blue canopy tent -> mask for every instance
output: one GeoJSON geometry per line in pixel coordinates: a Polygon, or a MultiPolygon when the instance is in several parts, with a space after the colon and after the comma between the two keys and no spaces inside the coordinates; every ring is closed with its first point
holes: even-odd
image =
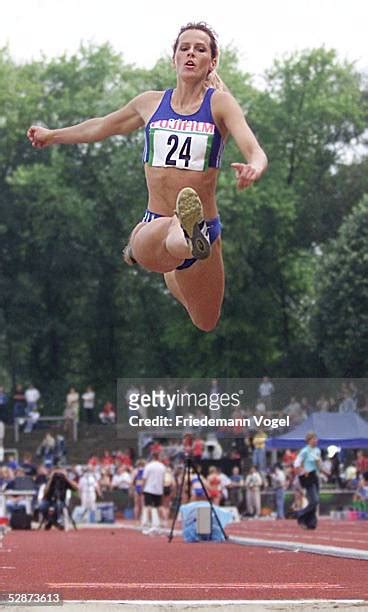
{"type": "Polygon", "coordinates": [[[292,430],[282,435],[268,439],[266,443],[266,448],[270,450],[275,449],[283,449],[290,448],[294,449],[301,448],[305,445],[305,436],[307,432],[312,431],[316,433],[319,441],[317,445],[321,448],[326,448],[331,445],[337,445],[344,449],[350,448],[354,449],[363,448],[368,448],[368,422],[354,412],[344,413],[335,413],[317,412],[312,414],[304,421],[297,426],[292,430]]]}

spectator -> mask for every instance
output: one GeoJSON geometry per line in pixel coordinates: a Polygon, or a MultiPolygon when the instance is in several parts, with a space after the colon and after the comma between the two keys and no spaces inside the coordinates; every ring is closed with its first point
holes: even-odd
{"type": "Polygon", "coordinates": [[[5,431],[5,427],[3,421],[0,420],[0,462],[2,462],[4,458],[4,443],[5,431]]]}
{"type": "Polygon", "coordinates": [[[50,432],[47,432],[44,437],[41,443],[36,452],[36,455],[42,458],[45,466],[50,467],[54,466],[55,449],[56,441],[50,432]]]}
{"type": "Polygon", "coordinates": [[[322,394],[316,403],[316,408],[321,412],[328,412],[330,409],[330,404],[328,400],[325,395],[322,394]]]}
{"type": "Polygon", "coordinates": [[[168,528],[168,524],[170,513],[171,503],[175,493],[175,480],[173,472],[168,459],[165,459],[163,462],[165,466],[164,483],[162,504],[161,509],[161,513],[163,521],[163,525],[168,528]]]}
{"type": "Polygon", "coordinates": [[[351,389],[347,387],[343,389],[343,394],[342,399],[339,405],[338,410],[339,413],[348,413],[355,412],[356,410],[356,401],[353,397],[353,393],[351,389]]]}
{"type": "Polygon", "coordinates": [[[0,491],[1,491],[5,490],[8,483],[12,481],[15,477],[14,472],[12,469],[5,465],[1,466],[0,467],[0,491]]]}
{"type": "Polygon", "coordinates": [[[0,420],[7,424],[8,420],[7,407],[8,403],[8,395],[5,391],[4,387],[0,385],[0,420]]]}
{"type": "Polygon", "coordinates": [[[280,463],[276,463],[271,473],[271,480],[273,488],[275,494],[276,514],[276,519],[285,519],[284,508],[285,495],[286,483],[286,477],[283,469],[280,463]]]}
{"type": "Polygon", "coordinates": [[[233,466],[232,471],[230,478],[231,482],[229,486],[229,499],[230,505],[235,506],[240,509],[243,503],[243,494],[244,480],[241,474],[240,475],[240,470],[238,466],[233,466]]]}
{"type": "Polygon", "coordinates": [[[28,385],[28,387],[25,392],[26,407],[25,412],[27,417],[31,411],[36,410],[37,412],[37,408],[38,402],[41,396],[40,393],[37,388],[34,387],[32,383],[28,385]]]}
{"type": "Polygon", "coordinates": [[[91,512],[90,517],[91,522],[95,522],[96,504],[97,496],[101,496],[101,492],[98,481],[92,471],[91,467],[87,467],[84,472],[78,483],[78,485],[81,501],[81,513],[80,517],[82,521],[87,512],[91,512]]]}
{"type": "Polygon", "coordinates": [[[108,470],[104,468],[100,470],[99,485],[101,492],[102,496],[105,492],[107,492],[111,490],[111,478],[109,474],[108,470]]]}
{"type": "Polygon", "coordinates": [[[144,503],[141,522],[142,520],[143,533],[147,533],[160,527],[159,509],[162,505],[162,498],[164,490],[164,481],[166,469],[162,462],[159,461],[159,453],[152,453],[152,459],[145,466],[143,474],[143,483],[144,503]]]}
{"type": "Polygon", "coordinates": [[[23,419],[26,413],[26,401],[24,392],[22,384],[17,384],[13,396],[13,417],[14,419],[18,418],[23,419]]]}
{"type": "Polygon", "coordinates": [[[49,476],[49,469],[45,466],[40,464],[37,468],[35,479],[35,484],[37,489],[39,490],[41,486],[46,484],[49,476]]]}
{"type": "Polygon", "coordinates": [[[354,501],[362,501],[368,504],[368,471],[367,471],[362,474],[362,477],[359,482],[354,496],[354,501]]]}
{"type": "Polygon", "coordinates": [[[363,473],[368,471],[368,454],[362,450],[358,450],[357,452],[356,459],[356,465],[359,476],[361,476],[363,473]]]}
{"type": "Polygon", "coordinates": [[[27,476],[22,468],[18,467],[15,471],[15,475],[13,480],[9,481],[5,488],[8,491],[14,491],[15,495],[7,497],[6,508],[8,512],[12,512],[16,508],[20,506],[27,508],[27,496],[21,493],[28,491],[34,491],[34,496],[32,499],[32,503],[36,498],[36,486],[34,480],[31,476],[27,476]],[[19,496],[15,493],[19,490],[19,496]]]}
{"type": "Polygon", "coordinates": [[[23,456],[23,460],[20,466],[24,471],[24,473],[28,476],[32,477],[32,478],[36,476],[37,470],[36,466],[32,463],[32,454],[29,452],[25,452],[23,456]]]}
{"type": "Polygon", "coordinates": [[[193,443],[192,453],[193,457],[193,462],[197,465],[199,464],[202,458],[204,450],[204,441],[201,437],[200,435],[196,435],[194,440],[193,443]]]}
{"type": "Polygon", "coordinates": [[[356,488],[358,481],[357,467],[356,466],[351,464],[346,467],[344,473],[345,488],[349,490],[353,490],[356,488]]]}
{"type": "Polygon", "coordinates": [[[31,433],[31,432],[40,418],[40,413],[37,405],[34,405],[28,413],[24,429],[24,433],[31,433]]]}
{"type": "Polygon", "coordinates": [[[222,484],[220,474],[218,468],[215,466],[210,466],[207,478],[207,483],[208,489],[207,491],[210,498],[215,505],[219,505],[222,497],[222,484]]]}
{"type": "Polygon", "coordinates": [[[60,466],[65,465],[66,461],[67,451],[64,436],[60,435],[57,435],[55,440],[54,455],[54,464],[60,466]]]}
{"type": "Polygon", "coordinates": [[[122,503],[121,502],[123,512],[129,505],[129,498],[130,488],[133,483],[132,481],[132,477],[130,468],[125,465],[121,465],[121,466],[117,468],[117,472],[113,475],[111,484],[112,488],[120,491],[121,495],[122,503]]]}
{"type": "Polygon", "coordinates": [[[225,505],[228,501],[229,497],[229,488],[231,485],[231,481],[229,477],[221,470],[219,470],[220,481],[221,485],[221,498],[220,503],[221,505],[225,505]]]}
{"type": "Polygon", "coordinates": [[[130,450],[129,449],[125,449],[124,453],[120,450],[117,451],[115,456],[115,460],[117,463],[128,467],[131,468],[133,464],[130,454],[130,450]]]}
{"type": "Polygon", "coordinates": [[[268,376],[264,376],[263,379],[258,388],[258,392],[259,398],[264,405],[266,410],[272,410],[272,397],[275,391],[274,386],[272,382],[268,376]]]}
{"type": "Polygon", "coordinates": [[[143,508],[143,475],[144,471],[145,463],[144,459],[138,459],[134,470],[132,476],[132,481],[134,488],[134,518],[137,520],[140,520],[143,508]]]}
{"type": "Polygon", "coordinates": [[[88,385],[85,391],[82,396],[83,407],[87,422],[90,424],[93,422],[93,416],[95,401],[95,393],[92,386],[88,385]]]}
{"type": "Polygon", "coordinates": [[[100,420],[102,424],[114,424],[116,420],[116,415],[114,406],[110,401],[106,401],[104,405],[102,411],[99,415],[100,420]]]}
{"type": "Polygon", "coordinates": [[[6,464],[10,469],[15,470],[19,467],[19,464],[15,454],[12,453],[8,455],[7,463],[6,464]]]}
{"type": "Polygon", "coordinates": [[[203,453],[203,459],[217,460],[221,458],[223,453],[222,448],[217,439],[216,435],[212,433],[208,433],[205,445],[205,449],[203,453]]]}
{"type": "Polygon", "coordinates": [[[266,445],[267,435],[263,430],[258,430],[253,437],[253,448],[254,448],[252,457],[253,465],[260,470],[263,474],[266,470],[266,445]]]}
{"type": "Polygon", "coordinates": [[[250,471],[245,480],[246,496],[246,500],[247,514],[258,518],[261,512],[261,489],[263,482],[261,474],[257,471],[257,467],[253,465],[250,469],[250,471]]]}
{"type": "Polygon", "coordinates": [[[255,412],[260,415],[265,414],[266,410],[266,404],[263,398],[258,398],[256,402],[255,408],[255,412]]]}
{"type": "Polygon", "coordinates": [[[297,454],[296,452],[291,450],[292,449],[286,449],[284,453],[282,458],[282,462],[284,466],[293,466],[294,462],[296,458],[297,454]]]}
{"type": "Polygon", "coordinates": [[[331,463],[329,475],[329,481],[334,484],[336,483],[341,490],[344,485],[340,473],[340,454],[341,448],[334,445],[330,445],[327,450],[327,456],[331,463]]]}
{"type": "Polygon", "coordinates": [[[301,402],[301,411],[307,416],[311,415],[314,411],[315,410],[313,406],[307,397],[302,397],[301,402]]]}
{"type": "Polygon", "coordinates": [[[303,421],[306,417],[305,413],[302,409],[301,404],[297,400],[295,396],[292,396],[288,405],[284,408],[283,412],[285,415],[290,417],[290,425],[296,425],[303,421]]]}
{"type": "Polygon", "coordinates": [[[109,467],[113,466],[114,462],[114,459],[112,455],[109,451],[110,450],[105,449],[104,452],[103,456],[101,460],[101,465],[105,467],[109,467]]]}
{"type": "Polygon", "coordinates": [[[197,470],[198,474],[192,471],[191,478],[191,501],[203,501],[207,499],[205,493],[204,488],[205,486],[208,493],[208,483],[202,474],[202,470],[201,465],[197,465],[197,470]],[[202,485],[203,482],[203,487],[202,485]]]}
{"type": "Polygon", "coordinates": [[[71,386],[66,397],[66,406],[64,411],[64,415],[65,421],[64,430],[67,431],[69,427],[79,420],[79,401],[80,397],[79,394],[73,386],[71,386]]]}

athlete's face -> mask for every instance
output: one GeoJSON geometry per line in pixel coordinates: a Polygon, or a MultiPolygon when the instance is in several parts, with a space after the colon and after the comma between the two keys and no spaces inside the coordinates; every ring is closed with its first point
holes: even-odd
{"type": "Polygon", "coordinates": [[[187,77],[192,75],[198,78],[206,79],[208,75],[216,66],[216,58],[211,57],[210,39],[208,35],[200,30],[187,30],[180,35],[178,44],[174,58],[174,65],[179,76],[187,77]]]}

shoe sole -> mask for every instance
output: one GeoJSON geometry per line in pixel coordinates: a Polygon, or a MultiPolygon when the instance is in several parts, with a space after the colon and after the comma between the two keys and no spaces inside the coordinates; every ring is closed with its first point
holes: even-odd
{"type": "Polygon", "coordinates": [[[210,245],[208,241],[201,231],[199,225],[204,220],[202,203],[196,191],[189,187],[185,187],[178,193],[176,204],[176,214],[184,231],[189,241],[193,257],[197,259],[205,259],[209,257],[211,250],[210,245]]]}

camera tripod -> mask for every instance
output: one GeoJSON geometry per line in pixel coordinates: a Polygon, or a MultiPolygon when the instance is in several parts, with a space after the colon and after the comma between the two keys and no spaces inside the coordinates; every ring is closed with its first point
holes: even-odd
{"type": "Polygon", "coordinates": [[[212,501],[203,482],[201,475],[193,461],[189,453],[185,459],[184,468],[178,496],[177,494],[175,513],[168,539],[169,543],[172,542],[175,525],[179,512],[181,504],[184,487],[186,477],[187,475],[187,494],[188,500],[190,500],[191,494],[191,470],[195,473],[202,487],[203,491],[211,509],[211,515],[213,514],[217,522],[224,539],[227,540],[228,538],[223,528],[215,509],[212,501]]]}

